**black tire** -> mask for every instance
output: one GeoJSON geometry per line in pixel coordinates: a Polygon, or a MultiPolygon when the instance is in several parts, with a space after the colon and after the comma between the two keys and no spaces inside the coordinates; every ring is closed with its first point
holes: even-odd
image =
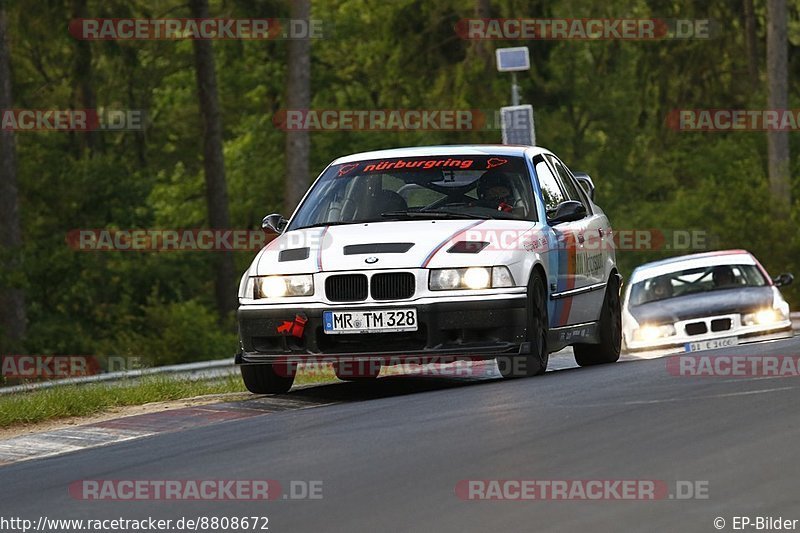
{"type": "Polygon", "coordinates": [[[598,327],[599,329],[600,344],[575,344],[573,348],[576,363],[580,366],[587,366],[612,363],[619,361],[622,339],[620,287],[617,275],[612,275],[607,286],[598,327]]]}
{"type": "Polygon", "coordinates": [[[375,380],[379,375],[382,365],[380,361],[346,361],[339,363],[333,363],[333,369],[338,379],[345,381],[368,381],[375,380]]]}
{"type": "Polygon", "coordinates": [[[545,373],[549,360],[549,353],[547,347],[548,323],[546,292],[544,280],[538,270],[534,269],[531,274],[527,292],[527,317],[526,342],[530,347],[530,352],[518,355],[498,357],[497,362],[501,375],[507,379],[541,375],[545,373]]]}
{"type": "Polygon", "coordinates": [[[241,365],[241,374],[246,388],[251,392],[257,394],[279,394],[288,392],[292,387],[296,371],[296,366],[284,363],[277,364],[249,364],[241,365]]]}

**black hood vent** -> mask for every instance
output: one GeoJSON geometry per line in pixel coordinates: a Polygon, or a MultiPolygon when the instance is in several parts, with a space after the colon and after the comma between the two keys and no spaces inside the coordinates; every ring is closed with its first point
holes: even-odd
{"type": "Polygon", "coordinates": [[[343,248],[344,255],[380,254],[389,253],[405,253],[414,246],[414,243],[370,243],[368,244],[348,245],[343,248]]]}
{"type": "Polygon", "coordinates": [[[287,249],[279,252],[279,262],[283,262],[304,260],[309,257],[309,250],[308,246],[303,248],[287,249]]]}
{"type": "Polygon", "coordinates": [[[490,242],[480,241],[458,241],[446,251],[449,253],[454,253],[473,254],[478,253],[488,246],[490,242]]]}

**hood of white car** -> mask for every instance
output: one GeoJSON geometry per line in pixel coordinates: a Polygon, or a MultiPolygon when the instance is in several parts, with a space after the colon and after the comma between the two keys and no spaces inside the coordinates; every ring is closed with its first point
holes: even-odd
{"type": "Polygon", "coordinates": [[[468,266],[486,266],[516,262],[522,254],[545,248],[546,243],[539,224],[529,221],[505,220],[438,220],[394,221],[308,228],[287,232],[272,241],[255,257],[249,275],[267,275],[352,270],[369,270],[391,268],[408,268],[468,266]]]}

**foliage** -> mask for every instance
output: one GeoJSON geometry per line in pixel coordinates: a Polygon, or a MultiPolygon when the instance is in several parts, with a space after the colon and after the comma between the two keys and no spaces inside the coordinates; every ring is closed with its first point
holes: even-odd
{"type": "MultiPolygon", "coordinates": [[[[520,80],[523,101],[535,105],[538,142],[557,152],[570,167],[590,173],[598,186],[598,200],[618,228],[707,229],[717,247],[743,247],[755,252],[770,272],[800,271],[800,180],[793,178],[794,205],[790,219],[774,218],[767,189],[765,134],[755,133],[681,133],[665,127],[669,110],[685,108],[763,108],[766,104],[764,63],[765,0],[755,0],[760,78],[748,78],[742,2],[707,3],[696,0],[627,0],[611,4],[594,0],[492,0],[492,17],[615,17],[712,18],[718,22],[712,39],[661,41],[507,41],[478,44],[458,38],[452,29],[459,19],[474,16],[473,0],[314,0],[313,15],[324,22],[327,36],[312,45],[313,108],[384,109],[496,109],[508,103],[509,77],[494,71],[494,47],[529,45],[533,66],[520,80]]],[[[92,84],[99,107],[146,110],[145,132],[98,132],[98,147],[90,154],[80,133],[19,133],[17,138],[24,235],[24,273],[0,273],[0,281],[25,286],[30,324],[26,349],[32,353],[149,355],[161,363],[231,355],[236,348],[232,317],[217,317],[213,308],[212,255],[198,252],[162,253],[78,252],[65,245],[65,233],[76,228],[201,227],[207,222],[203,189],[201,131],[191,47],[188,41],[92,41],[92,84]]],[[[214,41],[233,227],[258,228],[262,217],[282,206],[284,134],[271,121],[285,100],[286,41],[214,41]]],[[[65,0],[50,0],[30,10],[26,1],[9,2],[14,97],[17,108],[52,109],[79,108],[72,71],[77,44],[67,33],[71,4],[65,0]]],[[[499,141],[499,130],[468,132],[312,132],[312,170],[316,175],[332,159],[346,153],[393,146],[499,141]]],[[[87,0],[90,17],[188,17],[185,3],[169,0],[124,2],[87,0]]],[[[218,0],[211,3],[212,17],[286,17],[289,4],[276,0],[218,0]]],[[[790,0],[790,80],[800,72],[800,0],[790,0]]],[[[624,275],[640,263],[675,251],[619,252],[624,275]]],[[[800,142],[791,136],[792,176],[798,174],[800,142]]],[[[786,291],[794,308],[800,308],[800,287],[786,291]]],[[[237,269],[243,271],[253,254],[236,253],[237,269]]],[[[790,107],[798,109],[798,84],[790,83],[790,107]]]]}

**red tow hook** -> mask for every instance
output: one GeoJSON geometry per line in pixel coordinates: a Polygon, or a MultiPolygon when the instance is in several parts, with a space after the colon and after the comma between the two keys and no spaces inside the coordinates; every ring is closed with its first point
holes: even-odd
{"type": "Polygon", "coordinates": [[[293,321],[285,321],[277,328],[277,332],[284,335],[297,337],[298,338],[302,338],[305,326],[308,320],[306,316],[297,314],[293,321]]]}

